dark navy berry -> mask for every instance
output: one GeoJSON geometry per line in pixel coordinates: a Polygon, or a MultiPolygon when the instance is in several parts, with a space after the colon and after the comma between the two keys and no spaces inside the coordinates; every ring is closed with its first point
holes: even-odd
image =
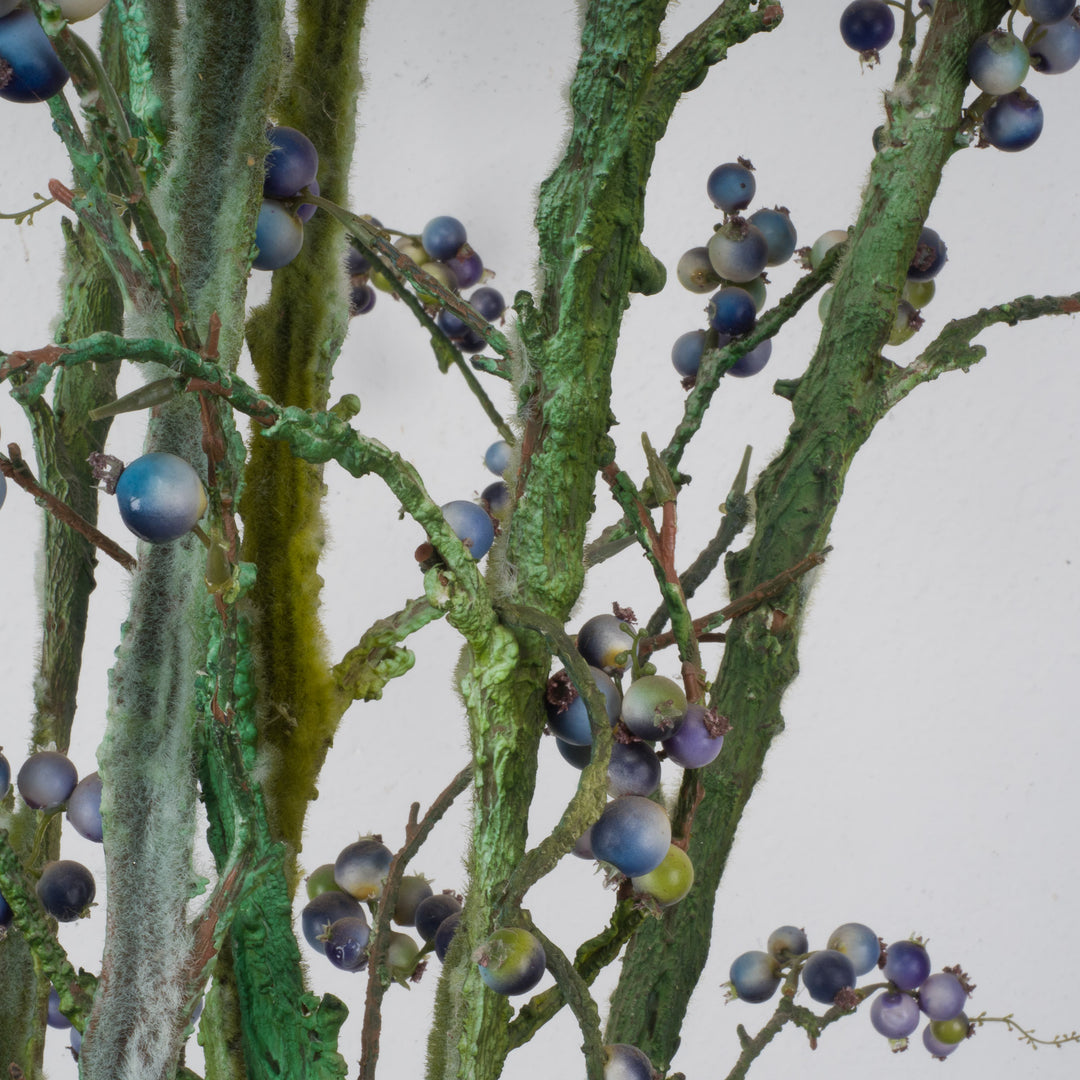
{"type": "Polygon", "coordinates": [[[367,947],[370,936],[370,930],[366,918],[361,915],[344,917],[333,922],[327,930],[324,944],[327,957],[335,967],[348,971],[358,971],[366,967],[368,959],[367,947]]]}
{"type": "Polygon", "coordinates": [[[272,147],[266,157],[263,193],[266,199],[285,199],[293,197],[315,180],[318,167],[318,154],[314,145],[308,137],[296,129],[285,126],[273,126],[268,129],[267,138],[272,147]]]}
{"type": "Polygon", "coordinates": [[[873,52],[882,48],[890,42],[895,30],[895,21],[892,11],[885,0],[854,0],[845,9],[840,18],[840,31],[845,44],[849,47],[861,53],[873,52]]]}
{"type": "Polygon", "coordinates": [[[637,1047],[627,1044],[609,1044],[604,1046],[604,1080],[653,1080],[655,1074],[648,1056],[637,1047]]]}
{"type": "Polygon", "coordinates": [[[935,230],[923,226],[907,274],[908,280],[919,281],[927,281],[937,276],[947,260],[947,249],[944,242],[935,230]]]}
{"type": "Polygon", "coordinates": [[[46,863],[36,886],[36,895],[47,913],[61,922],[70,922],[79,918],[94,900],[96,889],[94,879],[90,871],[80,863],[69,860],[58,860],[46,863]]]}
{"type": "Polygon", "coordinates": [[[1080,62],[1080,8],[1069,17],[1049,25],[1032,23],[1026,32],[1023,40],[1029,51],[1032,67],[1041,74],[1059,74],[1070,70],[1080,62]]]}
{"type": "Polygon", "coordinates": [[[1074,10],[1076,6],[1075,0],[1024,0],[1028,16],[1037,23],[1046,24],[1055,24],[1067,18],[1074,10]]]}
{"type": "Polygon", "coordinates": [[[484,318],[490,323],[502,317],[506,308],[506,303],[501,293],[496,289],[490,286],[484,286],[475,290],[468,300],[469,304],[484,318]]]}
{"type": "Polygon", "coordinates": [[[12,909],[5,899],[0,893],[0,929],[5,928],[10,925],[14,917],[12,909]]]}
{"type": "Polygon", "coordinates": [[[749,222],[760,230],[766,241],[768,254],[767,265],[776,266],[785,263],[793,256],[797,243],[797,234],[787,209],[775,208],[758,210],[748,218],[749,222]]]}
{"type": "Polygon", "coordinates": [[[0,90],[0,97],[14,102],[27,103],[43,101],[59,92],[69,78],[68,73],[57,56],[48,37],[33,13],[27,9],[18,9],[0,19],[0,90]]]}
{"type": "Polygon", "coordinates": [[[489,485],[481,492],[480,503],[489,514],[497,516],[509,510],[512,501],[508,485],[504,481],[500,480],[489,485]]]}
{"type": "Polygon", "coordinates": [[[46,1022],[48,1026],[56,1029],[63,1030],[71,1027],[71,1022],[60,1010],[59,994],[54,987],[50,987],[48,998],[46,1022]]]}
{"type": "Polygon", "coordinates": [[[433,895],[420,902],[415,910],[415,928],[425,942],[431,942],[444,919],[461,910],[461,903],[453,894],[443,892],[433,895]]]}
{"type": "Polygon", "coordinates": [[[925,946],[909,940],[900,940],[889,946],[883,971],[885,977],[901,990],[915,990],[924,982],[930,973],[930,961],[925,946]]]}
{"type": "Polygon", "coordinates": [[[753,299],[747,291],[737,286],[726,286],[713,295],[707,309],[710,325],[719,332],[733,336],[738,336],[752,329],[756,321],[756,307],[753,299]]]}
{"type": "Polygon", "coordinates": [[[490,445],[484,453],[484,463],[486,468],[495,475],[501,477],[509,466],[513,449],[510,444],[504,440],[498,440],[490,445]]]}
{"type": "Polygon", "coordinates": [[[269,271],[280,269],[289,264],[299,253],[303,245],[303,222],[280,202],[264,199],[261,205],[256,224],[255,237],[256,254],[251,266],[255,269],[269,271]]]}
{"type": "Polygon", "coordinates": [[[672,363],[679,375],[685,378],[692,378],[697,376],[705,346],[706,331],[701,330],[694,330],[683,334],[678,338],[672,348],[671,355],[672,363]]]}
{"type": "Polygon", "coordinates": [[[1017,152],[1029,148],[1039,137],[1043,127],[1043,111],[1039,102],[1022,88],[1012,93],[997,98],[983,116],[981,129],[986,142],[998,149],[1008,152],[1017,152]]]}
{"type": "Polygon", "coordinates": [[[349,316],[357,316],[365,314],[372,310],[375,305],[377,295],[375,289],[365,281],[351,287],[349,297],[349,316]]]}
{"type": "Polygon", "coordinates": [[[461,918],[461,912],[459,911],[451,914],[440,923],[432,941],[438,960],[443,961],[458,928],[461,918]]]}
{"type": "MultiPolygon", "coordinates": [[[[567,742],[576,745],[591,745],[593,740],[590,722],[584,702],[563,671],[549,679],[549,687],[546,696],[546,709],[548,723],[555,735],[567,742]]],[[[600,668],[590,667],[593,682],[603,697],[608,718],[612,725],[619,719],[622,699],[618,688],[612,679],[600,668]]]]}
{"type": "Polygon", "coordinates": [[[756,182],[751,169],[740,163],[733,162],[720,165],[711,172],[708,178],[706,188],[708,196],[715,206],[727,213],[733,213],[747,207],[753,199],[756,189],[756,182]]]}
{"type": "Polygon", "coordinates": [[[761,371],[767,364],[771,357],[772,347],[772,339],[768,338],[758,343],[754,348],[743,355],[729,368],[726,374],[741,378],[753,376],[761,371]]]}
{"type": "Polygon", "coordinates": [[[443,260],[452,259],[466,242],[467,237],[464,225],[456,218],[449,216],[441,216],[431,219],[424,228],[421,239],[424,250],[434,259],[443,260]]]}
{"type": "Polygon", "coordinates": [[[330,925],[339,919],[347,917],[365,917],[363,910],[358,901],[344,892],[335,889],[318,894],[301,911],[301,926],[303,934],[309,945],[318,952],[324,952],[324,937],[330,925]]]}
{"type": "Polygon", "coordinates": [[[4,798],[9,790],[11,774],[9,763],[2,753],[0,753],[0,801],[4,798]]]}
{"type": "Polygon", "coordinates": [[[607,792],[613,799],[621,795],[649,796],[659,788],[661,776],[661,764],[655,751],[645,742],[624,743],[615,742],[612,747],[607,773],[607,792]]]}
{"type": "Polygon", "coordinates": [[[856,979],[854,968],[849,958],[840,952],[828,949],[813,954],[807,961],[802,970],[803,983],[811,997],[820,1003],[832,1004],[837,994],[841,989],[854,987],[856,979]]]}
{"type": "Polygon", "coordinates": [[[459,250],[458,254],[446,261],[447,267],[453,274],[457,282],[458,289],[465,289],[470,288],[482,279],[484,269],[482,261],[478,254],[466,245],[463,250],[459,250]]]}

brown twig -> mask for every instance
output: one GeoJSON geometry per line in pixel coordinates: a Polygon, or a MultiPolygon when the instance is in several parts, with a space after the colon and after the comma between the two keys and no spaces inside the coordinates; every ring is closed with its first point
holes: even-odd
{"type": "Polygon", "coordinates": [[[88,522],[72,508],[41,487],[23,458],[18,444],[11,443],[7,445],[10,458],[0,454],[0,471],[41,502],[49,513],[82,535],[91,543],[131,573],[137,568],[137,560],[114,541],[88,522]]]}

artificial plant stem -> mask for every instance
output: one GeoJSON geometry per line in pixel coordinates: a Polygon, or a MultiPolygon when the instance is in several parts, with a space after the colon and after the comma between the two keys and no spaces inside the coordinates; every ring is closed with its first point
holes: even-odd
{"type": "MultiPolygon", "coordinates": [[[[748,548],[727,562],[731,595],[740,595],[824,547],[849,465],[887,407],[883,395],[890,367],[880,356],[917,238],[953,147],[967,81],[965,59],[972,40],[996,24],[1008,5],[1001,0],[975,0],[968,4],[943,6],[931,21],[922,53],[901,93],[887,95],[894,144],[876,156],[860,214],[837,274],[835,298],[811,364],[792,394],[794,421],[785,446],[755,484],[755,534],[748,548]]],[[[676,818],[695,817],[689,852],[695,868],[695,885],[689,896],[655,924],[644,927],[629,947],[609,1019],[606,1038],[639,1046],[664,1070],[674,1054],[689,997],[701,971],[711,930],[715,894],[740,816],[760,775],[767,750],[783,725],[779,701],[798,669],[796,646],[807,589],[794,583],[784,595],[736,620],[729,631],[720,673],[713,688],[712,704],[733,722],[722,753],[710,767],[685,777],[676,818]],[[637,990],[646,978],[654,989],[646,1006],[637,990]]]]}

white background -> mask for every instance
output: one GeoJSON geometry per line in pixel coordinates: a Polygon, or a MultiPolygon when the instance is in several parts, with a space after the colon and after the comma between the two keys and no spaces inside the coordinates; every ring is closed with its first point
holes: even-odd
{"type": "MultiPolygon", "coordinates": [[[[785,922],[806,926],[814,948],[842,921],[866,921],[889,942],[915,931],[928,937],[935,968],[960,961],[978,985],[971,1012],[1013,1013],[1044,1037],[1080,1024],[1080,996],[1071,970],[1078,903],[1075,686],[1078,644],[1075,319],[1063,318],[982,335],[991,355],[974,369],[920,389],[883,422],[853,467],[803,635],[801,676],[784,702],[788,730],[778,739],[744,821],[718,900],[713,947],[673,1065],[691,1078],[726,1074],[738,1053],[734,1026],[764,1024],[768,1007],[722,1003],[729,962],[785,922]]],[[[371,4],[352,205],[396,228],[418,231],[436,213],[458,215],[507,296],[532,285],[535,187],[556,162],[566,125],[565,89],[577,51],[576,5],[400,0],[371,4]]],[[[882,68],[864,72],[835,29],[843,2],[792,3],[780,29],[738,48],[677,111],[657,158],[647,204],[646,241],[671,270],[682,250],[706,242],[717,216],[703,193],[709,170],[742,154],[757,166],[758,205],[788,205],[803,244],[854,219],[897,46],[887,49],[882,68]]],[[[949,319],[1016,295],[1078,289],[1076,74],[1027,79],[1047,113],[1043,138],[1024,154],[964,151],[950,164],[929,220],[950,247],[923,333],[889,356],[905,362],[949,319]]],[[[399,844],[410,802],[426,804],[466,760],[462,711],[449,683],[458,645],[441,623],[415,638],[416,670],[346,717],[314,807],[302,861],[311,870],[365,831],[399,844]]],[[[353,322],[332,393],[357,392],[364,406],[354,424],[412,459],[438,501],[471,497],[490,482],[481,455],[495,435],[455,374],[441,376],[405,309],[381,295],[374,312],[353,322]]],[[[411,553],[421,537],[374,478],[356,482],[330,464],[326,618],[331,657],[340,657],[370,623],[422,589],[411,553]]],[[[778,336],[769,368],[755,380],[726,380],[683,467],[696,478],[680,499],[681,566],[711,534],[744,445],[753,443],[755,473],[780,446],[791,413],[771,382],[803,371],[820,326],[809,308],[778,336]]],[[[785,1031],[753,1069],[759,1077],[894,1077],[1075,1077],[1080,1046],[1032,1052],[995,1024],[940,1066],[918,1047],[895,1057],[860,1015],[830,1029],[812,1054],[799,1031],[785,1031]]],[[[635,299],[624,323],[614,386],[620,464],[641,478],[640,431],[665,444],[685,399],[668,357],[678,334],[704,325],[703,299],[680,289],[673,275],[662,295],[635,299]]],[[[0,684],[6,688],[0,741],[17,769],[27,737],[35,652],[33,571],[40,518],[31,500],[11,485],[0,523],[0,554],[7,569],[0,607],[0,684]]],[[[58,210],[49,210],[31,227],[0,223],[0,350],[46,344],[56,305],[58,210]]],[[[125,574],[103,560],[71,756],[89,773],[105,719],[106,679],[125,606],[125,574]]],[[[67,169],[44,106],[4,105],[0,210],[20,209],[67,169]]],[[[605,923],[612,901],[589,865],[572,860],[526,898],[534,918],[568,953],[605,923]]],[[[387,996],[381,1064],[386,1076],[420,1076],[436,971],[415,988],[387,996]]],[[[646,563],[632,551],[595,573],[570,630],[615,599],[647,614],[657,601],[646,563]]],[[[507,1078],[580,1074],[577,1027],[563,1016],[508,1061],[507,1078]]],[[[447,817],[415,864],[441,887],[463,887],[464,806],[447,817]]],[[[310,984],[352,1004],[341,1047],[355,1068],[364,982],[310,956],[310,984]]],[[[532,835],[541,837],[572,792],[577,775],[545,744],[532,835]]],[[[98,969],[104,909],[61,930],[75,964],[98,969]]],[[[672,9],[665,49],[709,12],[711,4],[688,0],[672,9]]],[[[140,418],[129,415],[116,422],[111,451],[129,459],[139,452],[140,418]]],[[[5,395],[0,404],[3,440],[31,448],[26,422],[5,395]]],[[[70,834],[63,852],[92,866],[104,894],[101,851],[70,834]]],[[[59,1033],[49,1035],[50,1076],[75,1076],[59,1033]]],[[[795,282],[796,269],[771,272],[770,304],[795,282]]],[[[135,549],[107,499],[102,528],[135,549]]],[[[693,604],[702,613],[726,601],[719,580],[693,604]]],[[[598,526],[616,517],[605,492],[598,492],[598,526]]],[[[496,383],[490,391],[508,412],[511,399],[496,383]]]]}

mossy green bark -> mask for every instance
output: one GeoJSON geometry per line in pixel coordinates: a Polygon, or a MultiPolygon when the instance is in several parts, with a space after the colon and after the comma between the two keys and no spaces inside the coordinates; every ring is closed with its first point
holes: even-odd
{"type": "MultiPolygon", "coordinates": [[[[875,157],[860,213],[835,281],[835,300],[809,367],[792,395],[793,421],[785,446],[755,484],[755,533],[747,549],[727,558],[730,595],[738,596],[825,546],[850,464],[891,402],[886,389],[894,367],[881,357],[918,235],[956,141],[966,80],[966,57],[973,39],[997,23],[1008,6],[1000,0],[978,0],[968,4],[942,5],[929,26],[921,54],[910,74],[886,98],[890,146],[875,157]]],[[[609,1041],[629,1042],[642,1048],[658,1068],[667,1070],[677,1049],[686,1007],[707,957],[715,895],[742,811],[759,779],[767,750],[782,727],[781,698],[798,671],[797,646],[808,586],[802,581],[772,602],[735,621],[728,632],[721,670],[712,691],[712,704],[733,722],[722,753],[713,765],[685,778],[675,828],[693,823],[689,852],[696,870],[692,894],[655,923],[646,923],[629,945],[605,1034],[609,1041]]]]}

